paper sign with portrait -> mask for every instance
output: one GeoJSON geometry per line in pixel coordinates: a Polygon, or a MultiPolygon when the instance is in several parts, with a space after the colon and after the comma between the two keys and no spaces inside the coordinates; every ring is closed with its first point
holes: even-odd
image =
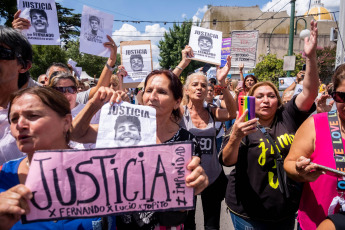
{"type": "Polygon", "coordinates": [[[126,41],[120,43],[121,53],[121,63],[125,68],[129,76],[124,77],[123,81],[124,85],[124,88],[136,88],[140,83],[144,81],[146,77],[152,70],[152,58],[151,41],[147,40],[148,41],[126,41]]]}
{"type": "Polygon", "coordinates": [[[185,168],[192,156],[193,148],[193,142],[177,142],[166,144],[142,146],[138,147],[134,146],[122,148],[112,148],[77,150],[71,149],[35,152],[25,184],[33,192],[33,197],[29,202],[30,213],[22,217],[22,221],[26,222],[72,218],[86,218],[143,211],[178,211],[194,209],[194,189],[186,186],[185,179],[191,172],[185,168]]]}
{"type": "Polygon", "coordinates": [[[96,144],[96,148],[111,147],[118,147],[142,145],[155,144],[156,142],[156,110],[148,106],[135,105],[123,101],[122,103],[112,106],[108,103],[102,107],[100,120],[96,144]]]}
{"type": "Polygon", "coordinates": [[[109,42],[107,35],[111,36],[112,33],[113,21],[114,18],[112,14],[109,14],[92,8],[84,5],[83,8],[81,20],[80,45],[80,52],[86,53],[99,56],[106,57],[110,57],[110,50],[104,47],[103,43],[109,42]]]}
{"type": "Polygon", "coordinates": [[[58,20],[56,6],[54,0],[43,0],[37,1],[17,0],[18,8],[21,12],[20,17],[30,20],[31,25],[29,29],[23,30],[23,32],[26,36],[32,45],[60,45],[60,37],[58,20]]]}
{"type": "Polygon", "coordinates": [[[222,32],[203,28],[202,27],[192,26],[190,35],[189,44],[193,50],[194,56],[193,60],[196,60],[216,65],[221,65],[221,59],[222,37],[222,32]]]}
{"type": "Polygon", "coordinates": [[[256,64],[257,45],[258,43],[259,32],[258,30],[254,30],[252,31],[232,31],[231,34],[232,39],[231,43],[231,57],[232,55],[231,65],[234,67],[238,67],[240,63],[244,64],[245,68],[254,68],[256,64]]]}

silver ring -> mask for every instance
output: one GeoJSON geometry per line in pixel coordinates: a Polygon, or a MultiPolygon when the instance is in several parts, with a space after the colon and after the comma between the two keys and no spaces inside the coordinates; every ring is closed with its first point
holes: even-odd
{"type": "Polygon", "coordinates": [[[115,47],[115,44],[112,44],[113,47],[115,47]]]}

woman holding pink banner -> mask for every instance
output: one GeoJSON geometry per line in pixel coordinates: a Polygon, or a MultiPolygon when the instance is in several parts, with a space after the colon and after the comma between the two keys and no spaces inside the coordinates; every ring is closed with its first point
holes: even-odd
{"type": "MultiPolygon", "coordinates": [[[[195,150],[191,162],[185,167],[193,172],[185,178],[186,186],[194,188],[196,194],[200,193],[208,184],[208,178],[200,165],[200,148],[192,134],[179,126],[178,122],[181,118],[180,104],[182,99],[183,93],[182,84],[176,75],[167,70],[155,70],[148,75],[144,84],[143,101],[144,105],[152,107],[156,109],[156,121],[157,127],[156,140],[157,144],[181,141],[193,141],[195,144],[195,150]]],[[[164,229],[167,227],[176,227],[176,229],[183,229],[183,224],[187,216],[187,212],[173,211],[171,212],[141,212],[122,216],[117,219],[117,229],[164,229]]],[[[84,142],[95,142],[98,130],[98,125],[88,125],[93,114],[99,110],[110,97],[106,92],[101,92],[87,103],[83,110],[78,115],[73,122],[72,138],[77,141],[84,142]]]]}
{"type": "Polygon", "coordinates": [[[31,161],[36,150],[69,149],[70,131],[69,131],[72,120],[70,105],[65,96],[61,93],[48,87],[33,87],[18,91],[11,96],[9,107],[9,119],[11,132],[15,139],[19,150],[28,156],[7,162],[0,167],[0,229],[85,229],[89,230],[96,229],[101,229],[104,224],[110,225],[114,223],[111,229],[115,229],[115,220],[108,221],[108,218],[68,219],[69,220],[49,221],[23,224],[19,221],[21,216],[30,212],[28,202],[33,196],[32,192],[24,185],[29,171],[31,161]]]}

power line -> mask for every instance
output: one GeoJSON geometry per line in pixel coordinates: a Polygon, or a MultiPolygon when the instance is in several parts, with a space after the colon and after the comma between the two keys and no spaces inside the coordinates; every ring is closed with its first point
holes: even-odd
{"type": "MultiPolygon", "coordinates": [[[[290,4],[290,1],[287,3],[279,10],[274,14],[271,16],[271,19],[273,19],[273,18],[276,14],[280,13],[280,11],[284,8],[289,4],[290,4]]],[[[268,18],[267,20],[266,20],[257,27],[254,29],[256,30],[269,20],[268,18]]]]}
{"type": "Polygon", "coordinates": [[[245,26],[244,25],[243,30],[248,26],[254,22],[266,13],[270,11],[269,10],[273,8],[275,6],[283,0],[281,0],[279,1],[271,7],[266,11],[261,14],[261,15],[251,22],[245,26]]]}
{"type": "MultiPolygon", "coordinates": [[[[201,22],[180,21],[152,21],[148,20],[146,21],[130,20],[116,19],[115,22],[130,23],[138,23],[136,24],[143,23],[156,23],[160,24],[162,23],[167,24],[171,24],[175,23],[177,24],[190,23],[194,24],[195,23],[200,23],[201,22]]],[[[278,12],[272,16],[268,17],[270,18],[252,19],[244,19],[230,20],[216,21],[220,23],[239,22],[243,22],[256,21],[256,20],[260,21],[265,21],[273,19],[279,19],[290,18],[290,16],[284,17],[279,17],[273,18],[273,16],[281,12],[278,12]]],[[[309,14],[309,16],[315,16],[332,13],[339,13],[339,11],[331,11],[333,12],[317,13],[313,14],[309,14]]],[[[295,16],[295,18],[306,17],[303,15],[299,16],[295,16]]],[[[214,21],[201,21],[202,24],[203,23],[212,22],[214,21]]],[[[289,1],[283,8],[288,4],[290,3],[289,1]]]]}

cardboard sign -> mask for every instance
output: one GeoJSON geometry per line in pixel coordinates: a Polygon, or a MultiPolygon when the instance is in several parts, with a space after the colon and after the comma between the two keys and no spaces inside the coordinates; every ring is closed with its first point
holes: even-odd
{"type": "Polygon", "coordinates": [[[192,26],[190,35],[189,44],[192,48],[194,53],[194,58],[191,59],[217,65],[221,65],[221,58],[222,36],[222,32],[203,28],[201,27],[192,26]]]}
{"type": "Polygon", "coordinates": [[[123,78],[123,88],[137,88],[139,84],[144,82],[147,75],[153,70],[152,57],[151,41],[147,40],[145,41],[126,41],[120,43],[121,53],[121,63],[125,68],[128,74],[129,75],[123,78]]]}
{"type": "Polygon", "coordinates": [[[220,67],[224,67],[227,62],[227,56],[230,55],[231,51],[230,46],[231,48],[231,38],[225,38],[222,40],[221,57],[221,63],[220,67]]]}
{"type": "Polygon", "coordinates": [[[26,36],[31,44],[36,45],[60,45],[60,37],[58,20],[56,6],[54,0],[41,0],[37,1],[17,0],[18,7],[21,11],[20,17],[30,20],[31,24],[30,28],[26,30],[23,30],[23,32],[26,36]]]}
{"type": "Polygon", "coordinates": [[[73,218],[85,218],[127,213],[139,211],[188,210],[194,208],[194,190],[185,186],[185,178],[191,173],[185,168],[191,159],[193,148],[192,142],[177,142],[166,144],[136,147],[80,150],[40,151],[35,153],[31,163],[25,185],[33,192],[33,198],[29,201],[30,213],[22,218],[22,222],[27,222],[73,218]]]}
{"type": "Polygon", "coordinates": [[[119,104],[115,104],[112,106],[108,103],[102,107],[100,120],[96,144],[96,148],[119,147],[141,145],[156,144],[156,110],[153,108],[148,106],[136,105],[125,102],[119,104]]]}
{"type": "Polygon", "coordinates": [[[259,32],[258,30],[255,30],[251,31],[232,31],[231,36],[232,36],[231,47],[231,53],[232,59],[231,61],[232,67],[238,67],[240,63],[244,63],[245,68],[254,68],[256,64],[256,57],[259,32]]]}
{"type": "Polygon", "coordinates": [[[106,35],[111,36],[112,32],[113,22],[113,15],[92,8],[84,5],[83,8],[81,20],[80,46],[80,52],[91,54],[104,57],[110,57],[110,50],[107,48],[102,44],[109,41],[106,35]]]}

